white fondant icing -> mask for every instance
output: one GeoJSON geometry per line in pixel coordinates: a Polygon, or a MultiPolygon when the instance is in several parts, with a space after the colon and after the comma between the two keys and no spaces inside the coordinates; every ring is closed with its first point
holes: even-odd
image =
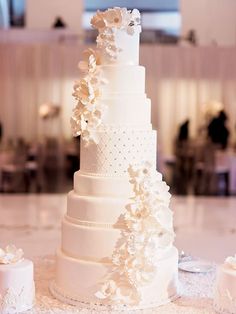
{"type": "Polygon", "coordinates": [[[103,122],[103,126],[109,126],[118,127],[121,125],[124,127],[128,127],[134,129],[151,129],[151,105],[150,100],[143,96],[131,95],[120,95],[120,96],[101,99],[101,102],[109,109],[104,113],[103,122]]]}
{"type": "MultiPolygon", "coordinates": [[[[111,266],[109,263],[100,263],[85,261],[73,258],[66,255],[60,251],[57,252],[56,280],[56,284],[66,295],[78,300],[93,303],[98,303],[98,300],[95,296],[95,292],[99,289],[99,285],[103,278],[108,273],[111,266]]],[[[144,307],[152,307],[155,303],[160,305],[169,301],[171,297],[175,296],[177,294],[178,264],[178,253],[177,249],[173,247],[173,248],[169,250],[157,264],[157,273],[151,285],[141,288],[142,300],[139,306],[144,307]]],[[[108,304],[110,303],[106,300],[99,300],[99,303],[108,304]]]]}
{"type": "Polygon", "coordinates": [[[62,251],[68,255],[76,258],[88,260],[99,261],[106,259],[111,258],[113,252],[115,248],[117,242],[121,234],[121,230],[117,228],[102,228],[88,227],[81,225],[76,224],[69,221],[65,217],[62,223],[62,251]]]}
{"type": "Polygon", "coordinates": [[[113,96],[116,94],[133,94],[144,96],[145,92],[145,68],[142,66],[136,66],[122,65],[118,66],[104,65],[99,65],[98,68],[101,72],[101,75],[107,83],[102,86],[102,96],[105,97],[113,96]]]}
{"type": "Polygon", "coordinates": [[[73,190],[68,194],[67,203],[67,215],[72,218],[87,222],[91,222],[99,224],[116,224],[119,220],[121,215],[125,213],[125,207],[128,202],[128,198],[112,197],[101,197],[89,196],[83,196],[76,194],[73,190]]]}
{"type": "Polygon", "coordinates": [[[106,197],[127,198],[131,197],[132,193],[132,188],[129,182],[127,174],[122,177],[102,177],[86,174],[81,171],[77,171],[74,175],[74,192],[82,196],[91,196],[106,197]]]}

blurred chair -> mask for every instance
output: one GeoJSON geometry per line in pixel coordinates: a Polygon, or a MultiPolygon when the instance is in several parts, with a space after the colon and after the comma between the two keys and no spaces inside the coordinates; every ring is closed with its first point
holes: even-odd
{"type": "Polygon", "coordinates": [[[27,175],[27,191],[28,191],[32,190],[33,186],[35,188],[36,192],[40,192],[42,191],[43,183],[43,159],[42,148],[40,144],[41,143],[35,143],[30,145],[28,153],[28,158],[25,164],[25,168],[27,175]]]}
{"type": "Polygon", "coordinates": [[[193,181],[195,193],[197,194],[212,195],[220,194],[221,190],[223,190],[225,195],[229,195],[229,184],[230,166],[230,162],[226,151],[220,150],[216,145],[206,142],[205,144],[196,148],[195,154],[194,177],[193,181]]]}
{"type": "Polygon", "coordinates": [[[25,192],[26,190],[27,177],[26,176],[25,165],[27,158],[27,146],[23,139],[18,139],[15,148],[13,144],[11,149],[5,151],[6,157],[5,155],[5,160],[1,164],[1,171],[2,175],[1,182],[1,188],[3,192],[25,192]]]}

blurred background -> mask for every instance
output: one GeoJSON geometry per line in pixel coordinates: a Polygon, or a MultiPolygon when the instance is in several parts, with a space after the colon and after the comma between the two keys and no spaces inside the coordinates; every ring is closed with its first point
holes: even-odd
{"type": "Polygon", "coordinates": [[[79,139],[72,138],[69,120],[75,102],[72,96],[73,83],[80,75],[77,65],[84,49],[95,44],[96,32],[90,28],[90,19],[96,10],[116,6],[139,9],[142,16],[142,28],[140,54],[140,63],[146,67],[146,91],[152,102],[152,119],[153,127],[158,130],[158,153],[157,166],[171,186],[172,193],[184,195],[212,195],[227,196],[236,194],[236,0],[122,0],[110,1],[92,0],[0,0],[0,193],[67,193],[72,187],[73,172],[79,169],[79,139]]]}

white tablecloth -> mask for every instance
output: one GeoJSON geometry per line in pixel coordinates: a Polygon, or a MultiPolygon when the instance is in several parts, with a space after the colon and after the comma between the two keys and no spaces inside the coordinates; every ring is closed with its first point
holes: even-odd
{"type": "MultiPolygon", "coordinates": [[[[149,314],[153,313],[162,314],[162,313],[169,314],[175,313],[184,314],[193,314],[202,313],[206,314],[215,313],[212,307],[213,284],[215,277],[215,271],[204,274],[193,274],[182,272],[179,273],[180,285],[180,297],[174,302],[164,306],[154,309],[140,311],[135,311],[135,313],[149,314]]],[[[77,308],[62,303],[53,298],[50,293],[48,288],[49,284],[54,278],[54,271],[55,259],[51,256],[46,256],[48,257],[38,258],[35,262],[36,295],[36,304],[34,308],[26,313],[29,314],[70,314],[74,313],[93,314],[98,314],[97,310],[86,309],[85,307],[77,308]]],[[[125,310],[122,313],[133,313],[133,311],[125,310]]],[[[103,314],[111,313],[110,311],[102,311],[103,314]]],[[[112,311],[112,313],[120,313],[116,311],[112,311]]]]}

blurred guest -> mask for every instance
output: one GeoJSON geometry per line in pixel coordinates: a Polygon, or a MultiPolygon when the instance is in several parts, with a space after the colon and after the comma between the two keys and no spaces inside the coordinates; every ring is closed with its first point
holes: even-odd
{"type": "Polygon", "coordinates": [[[54,28],[66,28],[66,24],[62,18],[63,17],[58,16],[58,18],[57,16],[54,22],[53,27],[54,28]]]}
{"type": "Polygon", "coordinates": [[[197,38],[196,31],[194,29],[190,29],[187,34],[185,38],[185,40],[189,42],[191,45],[196,46],[197,44],[197,38]]]}
{"type": "Polygon", "coordinates": [[[189,121],[188,119],[180,126],[178,136],[178,141],[180,141],[178,142],[187,141],[189,137],[189,121]]]}
{"type": "Polygon", "coordinates": [[[227,117],[226,112],[225,114],[224,110],[221,110],[218,115],[218,116],[213,118],[210,122],[208,126],[208,136],[209,138],[212,142],[213,143],[218,145],[223,149],[227,148],[229,135],[229,131],[226,125],[227,117]]]}
{"type": "Polygon", "coordinates": [[[187,179],[191,177],[193,164],[193,157],[192,144],[190,140],[189,139],[189,126],[190,122],[188,118],[185,122],[180,125],[176,139],[175,144],[175,150],[176,164],[174,176],[174,180],[176,180],[176,183],[178,187],[178,191],[175,192],[183,194],[182,193],[186,194],[187,192],[188,184],[184,184],[187,183],[187,179]]]}

